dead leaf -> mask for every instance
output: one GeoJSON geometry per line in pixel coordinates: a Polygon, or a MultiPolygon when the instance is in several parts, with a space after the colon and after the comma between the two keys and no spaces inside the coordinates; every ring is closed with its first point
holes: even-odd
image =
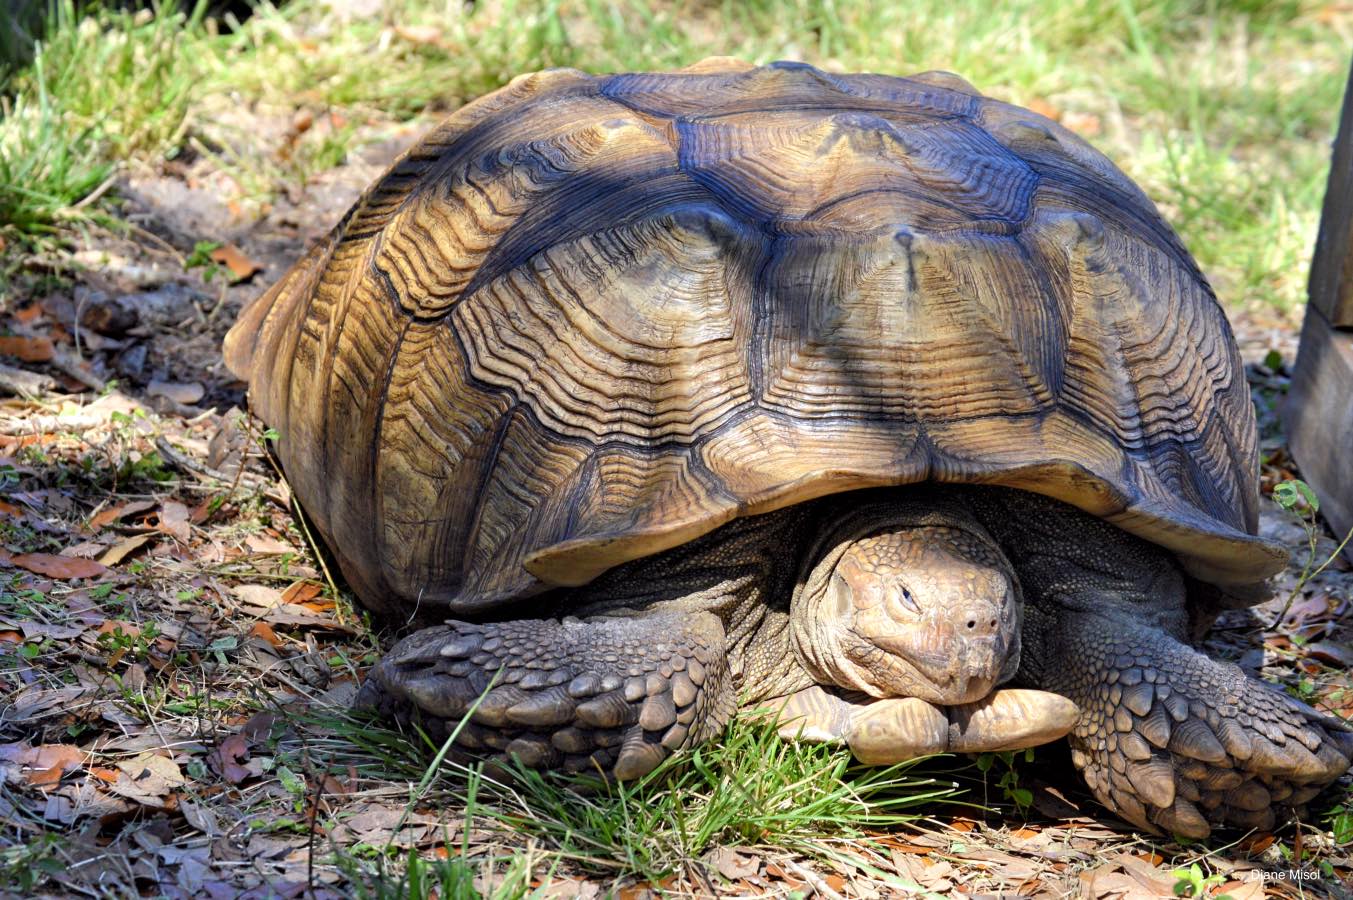
{"type": "Polygon", "coordinates": [[[1283,624],[1292,627],[1298,627],[1310,620],[1324,619],[1330,611],[1330,598],[1327,594],[1317,592],[1303,596],[1294,602],[1283,618],[1283,624]]]}
{"type": "Polygon", "coordinates": [[[727,847],[718,847],[706,856],[706,861],[728,880],[733,881],[756,875],[760,871],[761,862],[760,858],[741,852],[737,848],[727,847]]]}
{"type": "Polygon", "coordinates": [[[212,260],[225,265],[231,272],[235,282],[243,281],[262,271],[264,267],[251,259],[239,248],[233,244],[227,243],[210,252],[212,260]]]}
{"type": "Polygon", "coordinates": [[[54,356],[54,345],[50,339],[39,337],[9,336],[0,336],[0,355],[13,356],[25,362],[43,362],[50,361],[54,356]]]}
{"type": "Polygon", "coordinates": [[[152,509],[156,506],[155,501],[133,501],[121,505],[106,507],[98,512],[90,519],[87,527],[91,533],[96,533],[104,527],[113,522],[134,514],[152,509]]]}
{"type": "Polygon", "coordinates": [[[802,879],[791,874],[779,865],[773,862],[767,862],[765,866],[765,873],[768,877],[777,879],[785,882],[790,892],[794,891],[803,884],[802,879]]]}
{"type": "Polygon", "coordinates": [[[39,553],[11,555],[0,549],[0,562],[6,562],[35,573],[65,580],[96,577],[108,571],[106,566],[91,560],[39,553]]]}
{"type": "Polygon", "coordinates": [[[140,534],[123,539],[105,551],[98,559],[99,563],[106,566],[116,566],[132,553],[150,541],[153,535],[149,534],[140,534]]]}
{"type": "Polygon", "coordinates": [[[278,717],[277,713],[265,710],[254,713],[241,727],[240,734],[250,741],[263,741],[268,737],[278,717]]]}
{"type": "Polygon", "coordinates": [[[128,760],[117,762],[117,768],[121,771],[117,780],[108,789],[119,795],[147,806],[159,808],[171,808],[176,804],[170,796],[187,782],[176,762],[148,751],[128,760]]]}
{"type": "Polygon", "coordinates": [[[195,382],[184,383],[152,380],[147,387],[148,394],[165,398],[182,405],[192,405],[201,400],[205,394],[205,388],[202,384],[195,382]]]}
{"type": "Polygon", "coordinates": [[[83,633],[89,627],[83,624],[69,625],[59,625],[23,620],[18,623],[23,632],[26,639],[32,639],[36,637],[46,637],[55,640],[65,640],[76,637],[83,633]]]}
{"type": "Polygon", "coordinates": [[[165,501],[161,506],[159,517],[158,531],[171,535],[183,543],[188,543],[191,537],[190,512],[184,504],[174,501],[165,501]]]}
{"type": "Polygon", "coordinates": [[[1260,878],[1244,882],[1234,880],[1227,882],[1218,887],[1214,896],[1227,896],[1235,900],[1263,900],[1265,895],[1263,882],[1260,878]]]}
{"type": "Polygon", "coordinates": [[[23,742],[0,745],[0,767],[6,770],[6,778],[17,780],[46,791],[58,786],[63,775],[68,771],[79,768],[84,763],[85,753],[78,746],[61,744],[46,744],[35,747],[23,742]]]}
{"type": "Polygon", "coordinates": [[[274,608],[282,603],[282,593],[276,589],[265,585],[237,585],[232,588],[232,592],[246,605],[260,608],[265,610],[274,608]]]}
{"type": "Polygon", "coordinates": [[[302,605],[319,596],[323,589],[321,585],[306,581],[298,581],[288,587],[281,596],[281,603],[302,605]]]}
{"type": "Polygon", "coordinates": [[[221,833],[220,823],[216,813],[209,805],[197,803],[187,800],[180,803],[179,809],[190,826],[212,838],[221,833]]]}
{"type": "Polygon", "coordinates": [[[1260,833],[1248,836],[1240,842],[1239,847],[1247,853],[1253,855],[1257,855],[1262,853],[1275,843],[1276,839],[1275,835],[1271,833],[1260,833]]]}
{"type": "Polygon", "coordinates": [[[105,545],[96,541],[85,541],[65,548],[60,551],[59,556],[89,559],[95,559],[106,549],[105,545]]]}
{"type": "Polygon", "coordinates": [[[207,766],[231,784],[238,784],[249,778],[253,773],[243,764],[249,760],[249,743],[245,737],[239,734],[228,735],[207,757],[207,766]]]}
{"type": "Polygon", "coordinates": [[[1123,852],[1114,859],[1141,887],[1156,894],[1171,895],[1175,882],[1167,872],[1137,856],[1123,852]]]}
{"type": "Polygon", "coordinates": [[[249,634],[259,638],[275,648],[281,647],[284,642],[276,633],[272,626],[265,622],[259,621],[254,624],[250,629],[249,634]]]}
{"type": "Polygon", "coordinates": [[[255,553],[264,554],[276,554],[295,553],[295,548],[289,544],[263,535],[252,534],[245,537],[245,543],[248,548],[255,553]]]}
{"type": "Polygon", "coordinates": [[[1353,649],[1344,644],[1331,641],[1321,641],[1305,645],[1303,649],[1307,655],[1324,663],[1347,668],[1353,668],[1353,649]]]}

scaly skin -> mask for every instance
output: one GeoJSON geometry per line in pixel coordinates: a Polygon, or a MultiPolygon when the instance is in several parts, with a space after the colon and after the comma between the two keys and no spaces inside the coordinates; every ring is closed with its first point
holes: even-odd
{"type": "Polygon", "coordinates": [[[969,751],[1028,745],[1069,729],[1073,758],[1100,801],[1138,827],[1201,838],[1217,825],[1271,827],[1277,805],[1299,806],[1346,771],[1353,756],[1353,735],[1341,724],[1187,646],[1190,606],[1185,578],[1168,553],[1071,507],[1027,493],[999,488],[953,488],[943,493],[912,489],[853,494],[738,521],[682,548],[618,568],[558,601],[589,618],[450,625],[416,633],[396,646],[363,687],[363,702],[405,716],[416,706],[437,727],[450,727],[498,676],[461,738],[463,746],[545,768],[598,769],[620,779],[649,772],[664,756],[718,731],[737,705],[779,700],[794,731],[807,740],[843,740],[866,762],[891,762],[942,749],[969,751]],[[1063,695],[1078,708],[991,688],[1016,671],[1022,685],[1063,695]],[[1016,633],[1021,592],[1025,602],[1022,635],[1016,633]],[[880,699],[842,700],[840,691],[880,699]]]}
{"type": "MultiPolygon", "coordinates": [[[[823,502],[738,521],[685,547],[614,569],[589,585],[559,596],[558,604],[582,617],[478,624],[455,622],[417,632],[400,642],[370,674],[358,701],[398,719],[418,715],[435,735],[446,735],[484,693],[457,743],[490,758],[512,755],[539,769],[599,770],[622,780],[646,774],[669,753],[692,745],[721,729],[739,703],[755,705],[822,684],[884,698],[911,697],[915,704],[960,704],[982,699],[1019,667],[1019,598],[1012,571],[980,526],[958,508],[889,495],[878,502],[823,502]]],[[[876,757],[880,748],[925,746],[911,731],[924,727],[925,716],[899,716],[880,707],[859,715],[860,753],[876,757]]]]}
{"type": "Polygon", "coordinates": [[[1186,644],[1190,624],[1186,580],[1168,553],[1093,517],[1046,498],[1011,490],[989,489],[968,494],[974,510],[1001,543],[1015,567],[1025,593],[1024,655],[1018,682],[1065,695],[1081,708],[1081,717],[1070,735],[1072,757],[1097,798],[1125,819],[1146,830],[1203,839],[1218,825],[1269,828],[1275,823],[1275,805],[1300,806],[1347,770],[1353,755],[1353,736],[1343,724],[1244,674],[1237,666],[1212,660],[1186,644]]]}

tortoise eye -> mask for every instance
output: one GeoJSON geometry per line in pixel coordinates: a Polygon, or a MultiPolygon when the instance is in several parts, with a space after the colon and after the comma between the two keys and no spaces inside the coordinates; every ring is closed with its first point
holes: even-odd
{"type": "Polygon", "coordinates": [[[921,611],[918,604],[909,588],[904,585],[897,594],[903,606],[913,613],[919,614],[921,611]]]}

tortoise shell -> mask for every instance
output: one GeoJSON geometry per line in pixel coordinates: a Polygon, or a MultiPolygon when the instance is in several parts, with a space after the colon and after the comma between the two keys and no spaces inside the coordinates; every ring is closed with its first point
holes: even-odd
{"type": "Polygon", "coordinates": [[[228,366],[248,382],[252,408],[281,434],[277,450],[294,490],[363,600],[380,610],[420,604],[469,613],[560,585],[581,585],[612,566],[685,543],[731,520],[846,490],[924,481],[999,484],[1054,496],[1173,551],[1194,576],[1221,586],[1251,585],[1283,567],[1284,551],[1254,536],[1258,508],[1256,426],[1248,388],[1227,319],[1190,255],[1144,194],[1108,160],[1064,128],[1030,111],[983,97],[955,75],[832,75],[801,64],[748,65],[716,58],[674,73],[599,76],[561,69],[526,75],[455,113],[392,166],[328,236],[243,314],[225,341],[228,366]]]}

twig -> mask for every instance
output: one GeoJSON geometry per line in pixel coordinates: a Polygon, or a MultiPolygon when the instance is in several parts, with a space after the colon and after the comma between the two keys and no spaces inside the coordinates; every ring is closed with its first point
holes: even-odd
{"type": "Polygon", "coordinates": [[[48,376],[0,364],[0,389],[9,394],[31,399],[36,399],[46,392],[53,391],[58,384],[48,376]]]}
{"type": "Polygon", "coordinates": [[[103,379],[84,369],[80,362],[61,351],[57,351],[49,364],[93,390],[101,392],[107,388],[107,384],[103,379]]]}
{"type": "Polygon", "coordinates": [[[241,461],[240,469],[235,476],[216,470],[178,450],[164,436],[157,436],[154,442],[157,449],[166,462],[179,470],[203,476],[231,486],[233,494],[234,486],[242,484],[248,489],[264,491],[270,486],[266,480],[258,476],[244,472],[244,461],[241,461]]]}
{"type": "Polygon", "coordinates": [[[80,432],[107,424],[107,415],[74,414],[76,415],[39,415],[27,417],[10,417],[0,418],[0,435],[13,435],[44,434],[58,432],[80,432]]]}
{"type": "Polygon", "coordinates": [[[788,860],[785,862],[807,881],[818,894],[836,900],[844,900],[841,894],[835,891],[818,875],[806,867],[792,860],[788,860]]]}
{"type": "Polygon", "coordinates": [[[116,171],[98,186],[83,198],[67,209],[76,210],[82,209],[99,200],[115,183],[120,174],[116,171]]]}

